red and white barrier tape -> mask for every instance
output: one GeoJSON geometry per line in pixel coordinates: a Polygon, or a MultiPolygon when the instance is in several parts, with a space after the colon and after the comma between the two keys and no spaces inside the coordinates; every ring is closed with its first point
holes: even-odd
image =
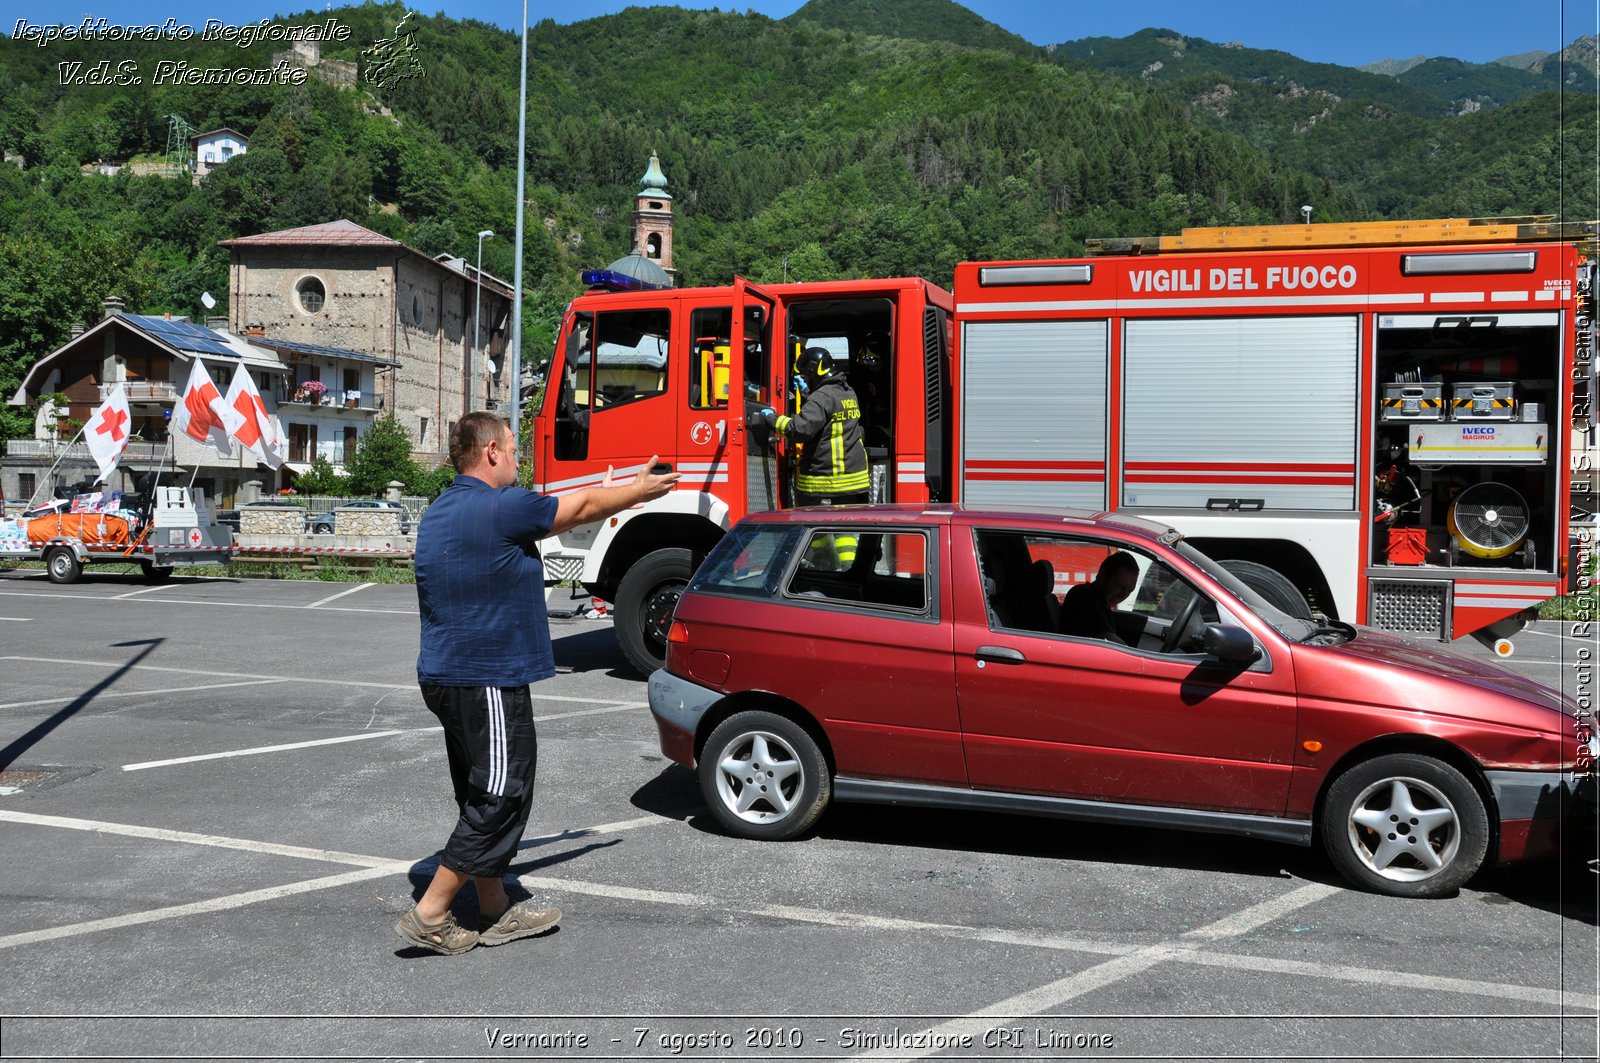
{"type": "Polygon", "coordinates": [[[306,555],[329,554],[383,554],[393,556],[413,556],[415,551],[398,548],[352,548],[330,547],[276,547],[238,546],[233,548],[236,559],[247,560],[243,555],[262,554],[287,554],[306,555]]]}

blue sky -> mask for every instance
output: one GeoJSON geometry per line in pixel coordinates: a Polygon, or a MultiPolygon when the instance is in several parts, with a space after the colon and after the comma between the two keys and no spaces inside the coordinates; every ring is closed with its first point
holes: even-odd
{"type": "MultiPolygon", "coordinates": [[[[1236,41],[1251,47],[1281,49],[1306,59],[1351,65],[1421,54],[1482,62],[1530,50],[1554,51],[1577,36],[1595,34],[1600,23],[1600,0],[1340,0],[1314,5],[1272,0],[1089,0],[971,0],[965,6],[993,22],[1040,45],[1091,36],[1122,36],[1152,25],[1219,42],[1236,41]]],[[[85,16],[103,17],[117,24],[143,24],[171,19],[198,28],[211,18],[237,25],[305,9],[305,0],[7,0],[0,31],[10,35],[18,18],[36,24],[75,23],[85,16]]],[[[413,0],[415,10],[481,20],[514,29],[521,11],[521,0],[413,0]]],[[[567,24],[639,5],[637,0],[528,0],[529,20],[552,18],[567,24]]],[[[678,0],[679,7],[758,11],[777,19],[793,13],[805,0],[723,0],[719,3],[678,0]]]]}

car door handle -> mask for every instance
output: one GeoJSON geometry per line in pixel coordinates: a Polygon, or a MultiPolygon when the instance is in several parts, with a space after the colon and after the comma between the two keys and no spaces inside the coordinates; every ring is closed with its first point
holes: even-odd
{"type": "Polygon", "coordinates": [[[978,647],[974,656],[981,661],[989,660],[1000,662],[1022,663],[1026,661],[1024,654],[1019,650],[1009,647],[988,645],[978,647]]]}

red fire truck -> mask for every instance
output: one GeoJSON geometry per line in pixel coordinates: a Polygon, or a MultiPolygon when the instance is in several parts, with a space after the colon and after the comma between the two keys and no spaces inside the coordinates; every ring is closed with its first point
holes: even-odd
{"type": "MultiPolygon", "coordinates": [[[[623,477],[657,452],[684,474],[668,498],[543,543],[547,572],[615,603],[618,638],[631,664],[644,671],[659,661],[676,596],[706,550],[745,512],[785,505],[789,492],[786,446],[745,422],[752,407],[797,408],[790,377],[795,350],[822,345],[847,362],[863,408],[876,500],[907,502],[963,501],[1134,512],[1170,523],[1280,607],[1446,640],[1472,633],[1504,652],[1540,602],[1565,591],[1571,426],[1587,427],[1594,362],[1594,267],[1569,226],[1528,219],[1490,223],[1461,220],[1188,230],[1176,237],[1103,242],[1089,259],[960,264],[952,293],[917,278],[688,289],[590,291],[568,307],[535,428],[536,486],[555,494],[598,483],[610,465],[623,477]]],[[[626,288],[628,281],[594,274],[596,284],[626,288]]]]}

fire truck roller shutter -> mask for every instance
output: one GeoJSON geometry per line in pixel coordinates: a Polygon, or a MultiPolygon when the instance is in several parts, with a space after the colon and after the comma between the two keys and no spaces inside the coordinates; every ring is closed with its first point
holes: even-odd
{"type": "Polygon", "coordinates": [[[1359,333],[1356,316],[1277,317],[1132,320],[1126,324],[1124,352],[1124,506],[1132,510],[1171,508],[1231,508],[1273,510],[1353,510],[1356,504],[1359,333]]]}
{"type": "Polygon", "coordinates": [[[969,322],[963,326],[960,381],[963,416],[960,497],[969,504],[1036,505],[1097,510],[1106,508],[1105,462],[1108,415],[1108,326],[1105,320],[1043,322],[969,322]]]}

